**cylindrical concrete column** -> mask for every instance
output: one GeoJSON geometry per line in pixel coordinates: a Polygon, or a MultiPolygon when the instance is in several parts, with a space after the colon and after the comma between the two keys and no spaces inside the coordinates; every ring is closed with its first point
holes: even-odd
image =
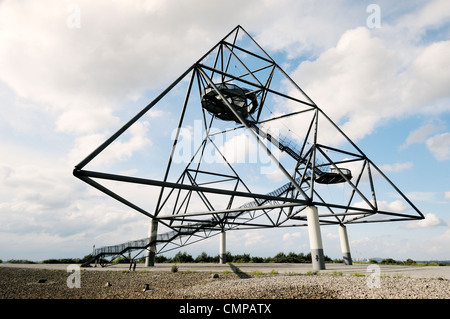
{"type": "Polygon", "coordinates": [[[318,212],[317,207],[313,206],[308,206],[306,209],[310,246],[312,261],[313,270],[325,270],[325,263],[322,242],[318,212]]]}
{"type": "Polygon", "coordinates": [[[154,266],[156,253],[156,242],[158,225],[158,221],[152,219],[150,223],[149,230],[148,239],[150,244],[147,250],[145,265],[148,267],[150,267],[154,266]]]}
{"type": "Polygon", "coordinates": [[[220,264],[225,264],[226,262],[226,234],[224,230],[222,230],[220,234],[220,252],[219,256],[220,264]]]}
{"type": "Polygon", "coordinates": [[[348,239],[347,230],[345,225],[339,225],[339,233],[341,248],[342,253],[345,266],[346,265],[352,265],[352,260],[350,252],[350,248],[348,239]]]}

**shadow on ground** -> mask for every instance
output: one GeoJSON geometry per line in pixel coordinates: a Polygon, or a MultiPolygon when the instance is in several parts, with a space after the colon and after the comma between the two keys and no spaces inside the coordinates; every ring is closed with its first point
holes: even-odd
{"type": "Polygon", "coordinates": [[[244,272],[240,269],[231,263],[228,263],[228,264],[233,272],[241,279],[246,279],[251,278],[251,276],[244,272]]]}

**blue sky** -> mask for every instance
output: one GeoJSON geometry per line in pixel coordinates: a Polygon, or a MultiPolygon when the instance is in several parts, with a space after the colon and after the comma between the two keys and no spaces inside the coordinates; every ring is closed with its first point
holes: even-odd
{"type": "MultiPolygon", "coordinates": [[[[93,245],[102,246],[145,237],[148,230],[148,218],[116,203],[72,176],[73,167],[103,141],[140,110],[237,25],[242,25],[325,113],[329,115],[414,203],[426,217],[424,221],[352,225],[347,228],[353,258],[374,257],[390,257],[396,259],[450,259],[449,205],[450,201],[450,68],[447,61],[450,51],[450,8],[447,1],[282,1],[131,1],[123,2],[97,1],[3,1],[0,5],[0,120],[0,181],[0,260],[23,259],[39,260],[51,258],[80,257],[90,253],[93,245]]],[[[121,144],[105,156],[99,166],[151,176],[161,176],[163,159],[157,161],[163,138],[170,140],[170,131],[164,130],[179,119],[168,109],[154,109],[144,120],[139,122],[121,144]],[[146,156],[155,162],[138,162],[146,156]]],[[[307,228],[293,228],[229,232],[227,248],[232,254],[243,253],[260,256],[272,256],[281,251],[309,252],[307,228]]],[[[337,227],[324,226],[322,233],[325,254],[333,258],[341,257],[337,227]]],[[[219,238],[213,238],[182,249],[196,256],[203,251],[213,255],[218,254],[219,238]]],[[[133,193],[139,200],[151,204],[155,194],[134,188],[133,193]]],[[[273,188],[280,184],[272,175],[273,188]]],[[[184,95],[184,90],[172,93],[184,95]]]]}

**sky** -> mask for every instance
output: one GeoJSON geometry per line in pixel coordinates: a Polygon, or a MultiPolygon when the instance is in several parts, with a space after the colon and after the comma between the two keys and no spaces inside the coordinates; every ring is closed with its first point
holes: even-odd
{"type": "MultiPolygon", "coordinates": [[[[148,218],[117,203],[74,177],[71,172],[76,164],[144,107],[237,25],[241,25],[313,100],[389,177],[427,218],[417,221],[350,225],[347,230],[353,259],[381,257],[402,260],[450,260],[450,64],[450,4],[446,1],[296,1],[292,0],[238,1],[60,1],[4,1],[0,1],[0,148],[0,260],[16,259],[41,260],[53,258],[80,258],[90,253],[93,248],[146,237],[148,229],[148,218]]],[[[236,231],[227,233],[227,250],[234,254],[248,253],[253,256],[273,256],[279,252],[309,252],[307,227],[236,231]]],[[[129,137],[106,154],[99,166],[125,162],[138,154],[156,155],[160,146],[156,132],[162,132],[165,124],[176,120],[169,111],[152,110],[147,119],[130,128],[129,137]]],[[[325,226],[321,229],[325,256],[341,258],[338,227],[325,226]]],[[[196,256],[204,251],[211,255],[219,254],[218,236],[180,249],[196,256]]],[[[153,163],[144,164],[146,173],[159,175],[162,168],[153,163]]],[[[155,195],[136,192],[136,196],[147,196],[150,202],[155,195]]],[[[129,166],[130,171],[137,172],[137,167],[129,166]]]]}

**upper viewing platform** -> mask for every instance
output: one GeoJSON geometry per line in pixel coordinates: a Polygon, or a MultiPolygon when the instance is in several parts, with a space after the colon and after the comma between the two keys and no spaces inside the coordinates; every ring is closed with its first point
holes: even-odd
{"type": "Polygon", "coordinates": [[[206,87],[201,94],[201,99],[202,107],[220,119],[227,121],[235,121],[240,123],[238,118],[236,116],[230,109],[220,95],[222,95],[233,109],[244,119],[253,114],[258,109],[259,103],[258,104],[256,93],[244,88],[242,88],[236,85],[227,83],[219,83],[215,85],[220,94],[211,86],[206,87]]]}

